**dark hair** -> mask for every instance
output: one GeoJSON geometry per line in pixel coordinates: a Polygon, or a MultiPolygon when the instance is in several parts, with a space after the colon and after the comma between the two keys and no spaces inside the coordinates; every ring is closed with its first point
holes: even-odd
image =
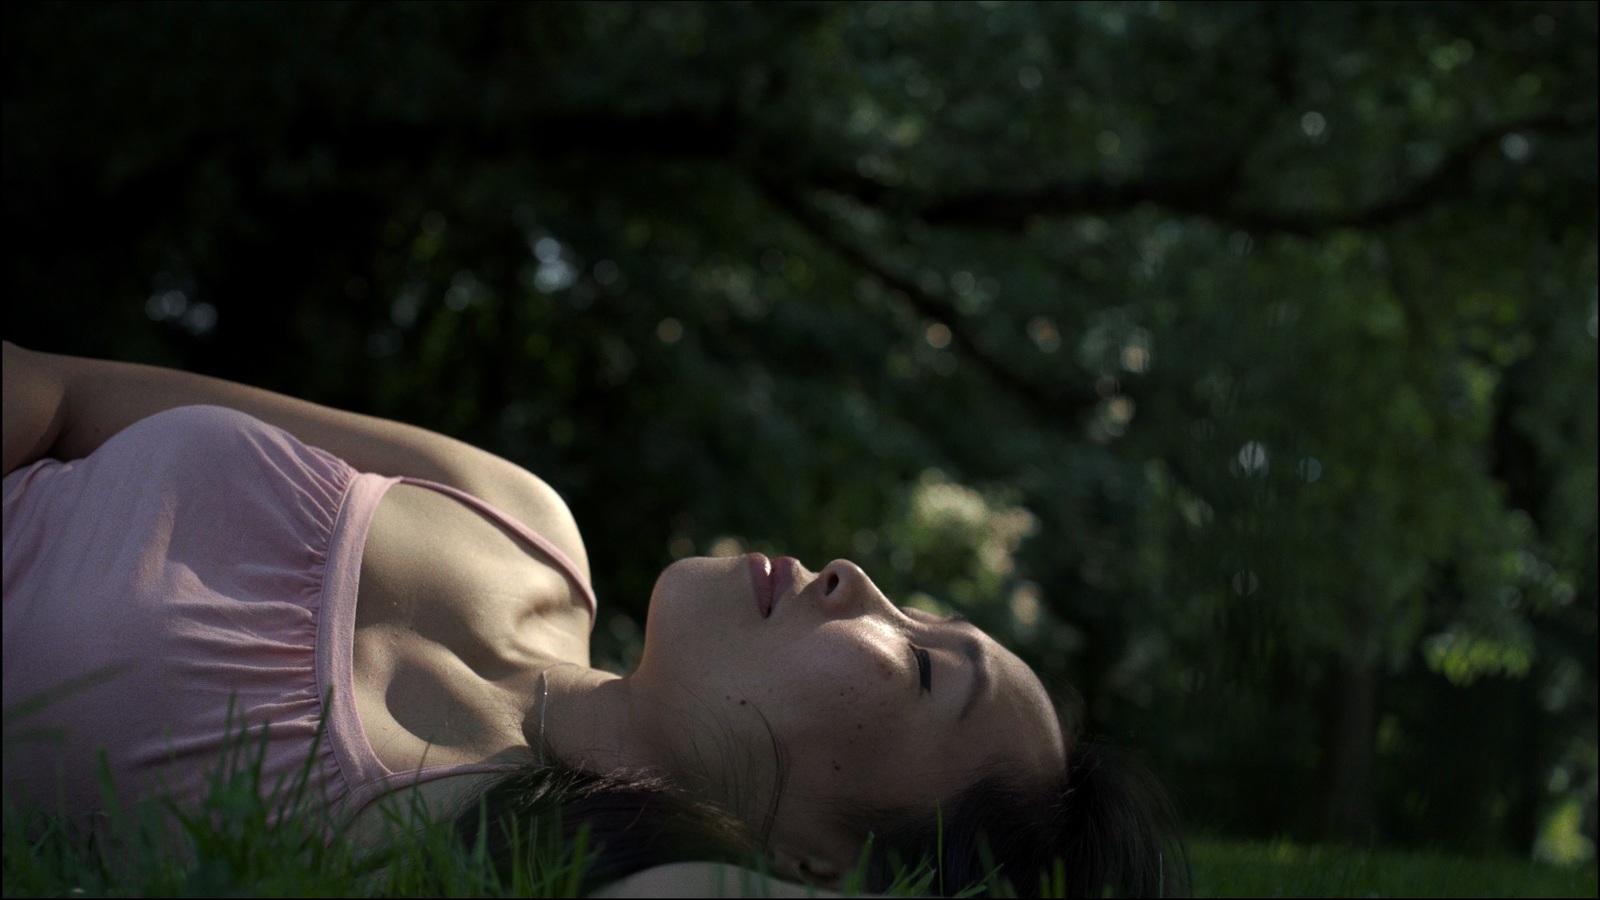
{"type": "Polygon", "coordinates": [[[535,849],[553,847],[568,850],[582,843],[587,852],[580,893],[588,895],[603,885],[654,866],[683,861],[720,861],[749,867],[766,856],[765,840],[755,829],[721,805],[693,797],[658,772],[622,770],[598,774],[558,760],[548,764],[530,763],[501,779],[463,809],[455,819],[455,834],[468,850],[482,843],[485,857],[504,881],[535,849]]]}
{"type": "MultiPolygon", "coordinates": [[[[980,771],[975,781],[933,811],[879,808],[841,801],[834,822],[862,838],[866,891],[883,892],[903,871],[927,866],[932,891],[949,896],[992,881],[1020,897],[1055,896],[1189,896],[1193,881],[1174,803],[1152,773],[1128,753],[1096,739],[1080,739],[1062,725],[1068,751],[1066,769],[1045,781],[1031,780],[997,762],[980,771]]],[[[468,849],[482,841],[487,857],[504,879],[542,836],[570,849],[583,837],[589,858],[582,882],[583,893],[653,866],[682,861],[718,861],[770,871],[769,833],[779,797],[773,796],[766,821],[759,829],[723,804],[703,799],[658,772],[618,771],[601,775],[558,760],[551,764],[529,764],[497,782],[456,817],[455,832],[468,849]]],[[[773,738],[779,761],[777,793],[785,781],[784,751],[773,738]]],[[[1058,723],[1077,721],[1078,715],[1058,709],[1058,723]]],[[[1075,691],[1067,689],[1069,709],[1082,705],[1075,691]]]]}
{"type": "Polygon", "coordinates": [[[1030,783],[993,766],[934,813],[857,810],[850,816],[856,826],[872,836],[864,852],[867,864],[865,889],[881,892],[894,881],[897,865],[930,865],[933,891],[950,896],[995,878],[1020,897],[1047,895],[1075,897],[1114,895],[1150,897],[1190,895],[1191,874],[1174,804],[1150,771],[1123,750],[1092,740],[1071,745],[1066,770],[1048,783],[1030,783]]]}

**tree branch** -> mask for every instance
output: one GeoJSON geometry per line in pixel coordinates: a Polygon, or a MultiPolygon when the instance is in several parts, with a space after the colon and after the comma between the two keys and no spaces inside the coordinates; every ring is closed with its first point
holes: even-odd
{"type": "Polygon", "coordinates": [[[805,231],[848,262],[879,279],[882,283],[904,295],[907,301],[919,315],[942,323],[950,330],[952,347],[993,381],[1039,413],[1053,419],[1069,416],[1077,419],[1091,412],[1098,400],[1087,388],[1081,393],[1051,391],[1011,370],[979,342],[966,326],[961,314],[947,303],[924,290],[910,278],[891,271],[862,249],[839,237],[825,219],[804,200],[795,189],[762,179],[755,179],[757,186],[773,205],[784,212],[805,231]]]}
{"type": "Polygon", "coordinates": [[[1507,135],[1518,132],[1573,133],[1593,120],[1557,112],[1530,117],[1487,130],[1461,145],[1429,174],[1396,195],[1358,209],[1317,213],[1288,212],[1239,206],[1227,179],[1117,184],[1094,180],[1011,193],[984,192],[949,198],[925,206],[912,213],[931,225],[967,225],[1006,231],[1021,231],[1034,217],[1120,213],[1146,203],[1225,222],[1247,229],[1313,236],[1338,228],[1369,229],[1384,226],[1419,212],[1450,194],[1466,193],[1472,167],[1507,135]]]}

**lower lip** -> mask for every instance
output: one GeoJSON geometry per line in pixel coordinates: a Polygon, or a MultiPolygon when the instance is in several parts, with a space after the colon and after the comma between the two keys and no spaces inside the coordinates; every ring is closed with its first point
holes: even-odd
{"type": "Polygon", "coordinates": [[[748,553],[746,557],[755,598],[760,612],[764,619],[770,615],[774,599],[774,586],[772,576],[773,564],[765,555],[758,553],[748,553]]]}

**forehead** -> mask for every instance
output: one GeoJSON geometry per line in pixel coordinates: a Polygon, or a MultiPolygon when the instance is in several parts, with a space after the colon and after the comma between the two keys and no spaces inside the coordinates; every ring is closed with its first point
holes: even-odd
{"type": "Polygon", "coordinates": [[[1065,764],[1066,751],[1060,722],[1048,692],[1033,670],[1012,652],[985,635],[980,639],[983,649],[983,662],[989,675],[984,693],[976,699],[972,710],[960,725],[977,745],[987,750],[989,759],[1021,764],[1026,772],[1053,772],[1065,764]]]}

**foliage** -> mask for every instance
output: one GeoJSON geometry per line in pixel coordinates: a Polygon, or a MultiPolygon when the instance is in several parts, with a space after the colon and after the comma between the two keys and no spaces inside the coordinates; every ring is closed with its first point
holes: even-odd
{"type": "Polygon", "coordinates": [[[1591,849],[1596,825],[1596,8],[1589,4],[789,3],[329,4],[10,4],[3,36],[7,339],[44,349],[177,365],[445,430],[524,463],[567,495],[586,534],[603,608],[597,657],[626,666],[655,574],[676,555],[747,548],[861,561],[891,596],[960,607],[1054,681],[1077,684],[1095,728],[1141,747],[1200,824],[1241,834],[1327,835],[1524,854],[1557,818],[1591,849]]]}

